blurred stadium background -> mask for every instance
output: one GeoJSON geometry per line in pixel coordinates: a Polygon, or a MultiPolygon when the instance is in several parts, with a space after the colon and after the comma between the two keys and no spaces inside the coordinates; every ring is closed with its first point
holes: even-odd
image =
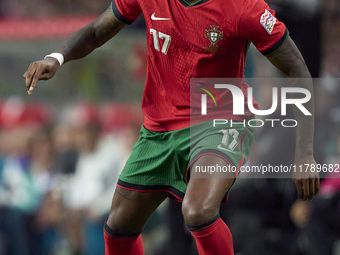
{"type": "MultiPolygon", "coordinates": [[[[31,62],[41,59],[55,49],[61,40],[77,29],[89,23],[109,6],[109,1],[76,0],[72,1],[33,0],[29,1],[0,0],[0,255],[81,255],[104,254],[104,245],[102,237],[102,226],[108,214],[115,183],[137,137],[143,118],[140,108],[140,104],[145,76],[147,58],[144,21],[142,16],[131,26],[124,29],[112,40],[86,58],[63,66],[52,80],[39,83],[39,88],[28,97],[22,76],[31,62]]],[[[340,185],[338,179],[324,179],[321,193],[311,203],[297,202],[294,185],[289,179],[240,179],[233,188],[228,205],[221,208],[221,215],[230,227],[234,237],[235,255],[340,255],[340,185]]],[[[313,76],[322,79],[316,82],[317,105],[316,114],[315,156],[318,163],[339,163],[340,83],[340,0],[269,0],[270,6],[277,11],[277,17],[285,22],[291,34],[304,56],[313,76]]],[[[143,234],[147,255],[192,255],[197,254],[193,240],[185,229],[180,212],[180,204],[167,200],[155,213],[148,223],[143,234]]],[[[257,138],[249,164],[287,165],[293,162],[294,150],[279,148],[294,148],[294,130],[270,129],[264,128],[257,132],[257,138]]],[[[248,55],[246,77],[277,77],[281,75],[252,46],[248,55]]],[[[259,95],[260,104],[265,102],[268,85],[259,95]]]]}

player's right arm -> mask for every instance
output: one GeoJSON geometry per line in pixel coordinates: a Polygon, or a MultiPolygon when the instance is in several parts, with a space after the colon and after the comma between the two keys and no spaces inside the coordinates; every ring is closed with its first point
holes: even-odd
{"type": "Polygon", "coordinates": [[[310,74],[303,58],[292,40],[289,36],[289,33],[284,24],[275,18],[275,11],[271,10],[264,0],[243,0],[242,10],[240,15],[239,30],[239,35],[244,38],[250,39],[259,51],[268,58],[270,62],[285,74],[289,79],[290,86],[302,88],[308,90],[311,95],[311,99],[304,105],[312,115],[308,117],[298,109],[294,108],[295,119],[299,124],[296,129],[295,165],[303,167],[301,170],[293,173],[293,180],[296,185],[298,193],[298,197],[304,200],[310,200],[318,193],[319,187],[319,175],[311,168],[317,166],[313,154],[314,120],[314,112],[313,83],[310,74]]]}
{"type": "MultiPolygon", "coordinates": [[[[123,28],[125,24],[117,20],[113,14],[110,6],[105,12],[94,21],[88,25],[75,32],[71,35],[54,51],[63,55],[64,59],[64,63],[73,60],[82,58],[91,53],[91,52],[105,43],[119,32],[123,28]]],[[[36,87],[39,80],[48,80],[54,76],[60,65],[57,59],[48,56],[46,59],[31,63],[28,69],[23,76],[26,82],[26,86],[29,94],[31,94],[36,87]]]]}

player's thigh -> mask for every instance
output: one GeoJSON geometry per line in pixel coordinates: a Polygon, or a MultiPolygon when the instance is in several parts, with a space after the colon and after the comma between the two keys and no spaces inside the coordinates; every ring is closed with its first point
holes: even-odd
{"type": "Polygon", "coordinates": [[[117,230],[123,231],[129,233],[140,233],[146,222],[159,205],[165,200],[169,193],[163,192],[140,192],[121,188],[117,187],[113,196],[111,209],[109,217],[107,221],[108,226],[112,229],[117,230]]]}
{"type": "MultiPolygon", "coordinates": [[[[187,224],[191,225],[204,223],[215,217],[219,212],[220,203],[233,184],[235,179],[235,173],[230,171],[216,177],[207,177],[207,175],[203,175],[201,179],[199,175],[192,176],[188,184],[182,206],[182,210],[184,218],[187,224]]],[[[208,154],[200,157],[192,164],[191,169],[195,169],[196,166],[202,167],[207,166],[213,166],[217,164],[220,166],[227,166],[230,164],[220,157],[212,154],[208,154]]]]}

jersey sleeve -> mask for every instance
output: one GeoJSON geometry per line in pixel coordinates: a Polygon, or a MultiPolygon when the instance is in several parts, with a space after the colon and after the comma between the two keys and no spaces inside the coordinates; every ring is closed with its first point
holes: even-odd
{"type": "Polygon", "coordinates": [[[239,32],[240,36],[249,39],[263,55],[268,55],[272,53],[282,45],[284,41],[289,37],[289,33],[284,23],[280,22],[275,16],[275,11],[270,8],[267,3],[262,0],[245,0],[245,1],[240,19],[239,28],[239,32]]]}
{"type": "Polygon", "coordinates": [[[113,0],[111,4],[111,8],[113,13],[117,20],[121,22],[126,24],[130,24],[137,19],[142,12],[142,11],[139,4],[136,0],[113,0]]]}

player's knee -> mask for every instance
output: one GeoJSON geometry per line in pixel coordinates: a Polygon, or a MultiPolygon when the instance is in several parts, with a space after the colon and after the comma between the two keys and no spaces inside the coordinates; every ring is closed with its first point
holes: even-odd
{"type": "Polygon", "coordinates": [[[209,205],[205,205],[200,203],[191,203],[183,201],[185,202],[182,205],[182,211],[186,226],[187,225],[196,225],[203,224],[210,221],[212,219],[218,214],[218,209],[215,208],[209,205]]]}
{"type": "Polygon", "coordinates": [[[141,233],[142,229],[142,226],[137,225],[139,224],[134,224],[126,218],[124,217],[124,213],[121,209],[123,208],[116,208],[113,206],[111,210],[108,218],[106,224],[115,234],[117,236],[126,236],[135,235],[141,233]]]}
{"type": "Polygon", "coordinates": [[[139,233],[142,231],[143,225],[142,223],[137,223],[130,219],[132,218],[131,214],[130,216],[131,208],[129,208],[125,205],[121,203],[114,203],[114,201],[113,201],[109,216],[106,223],[108,227],[116,232],[127,233],[127,234],[132,233],[139,233]]]}

